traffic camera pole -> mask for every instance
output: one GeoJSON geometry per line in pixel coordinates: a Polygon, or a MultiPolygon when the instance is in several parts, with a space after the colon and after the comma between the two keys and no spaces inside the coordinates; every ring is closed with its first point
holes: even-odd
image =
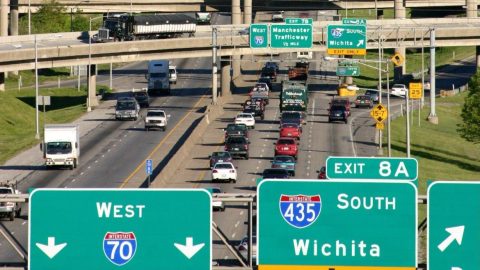
{"type": "Polygon", "coordinates": [[[216,60],[217,54],[217,28],[214,27],[212,30],[212,103],[215,104],[217,103],[217,83],[218,79],[217,68],[217,58],[216,60]]]}
{"type": "Polygon", "coordinates": [[[428,117],[428,121],[434,124],[438,124],[438,117],[436,116],[435,105],[435,94],[436,90],[435,81],[435,28],[431,28],[430,31],[430,113],[428,117]]]}

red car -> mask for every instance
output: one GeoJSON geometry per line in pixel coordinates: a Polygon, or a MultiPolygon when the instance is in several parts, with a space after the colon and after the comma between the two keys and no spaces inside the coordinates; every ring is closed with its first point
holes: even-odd
{"type": "Polygon", "coordinates": [[[296,124],[292,123],[285,123],[284,125],[283,123],[280,129],[280,137],[285,137],[294,138],[298,140],[300,140],[300,137],[302,133],[302,130],[300,126],[296,124]]]}
{"type": "Polygon", "coordinates": [[[321,169],[317,171],[318,175],[318,179],[326,179],[326,170],[325,166],[323,166],[320,168],[321,169]]]}
{"type": "Polygon", "coordinates": [[[298,144],[296,140],[297,139],[286,137],[280,137],[276,143],[275,144],[275,156],[280,155],[284,155],[293,156],[296,160],[298,153],[298,144]]]}

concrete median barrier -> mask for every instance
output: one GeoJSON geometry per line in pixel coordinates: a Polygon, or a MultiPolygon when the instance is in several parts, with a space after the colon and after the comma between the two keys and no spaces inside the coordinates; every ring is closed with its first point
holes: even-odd
{"type": "Polygon", "coordinates": [[[208,105],[203,116],[199,123],[192,132],[188,138],[181,147],[170,160],[166,166],[162,170],[154,180],[150,187],[155,188],[161,188],[163,184],[171,181],[176,172],[181,166],[183,161],[187,159],[190,155],[195,145],[202,137],[207,130],[209,125],[224,113],[223,105],[231,99],[231,97],[220,97],[217,104],[215,105],[212,104],[208,105]]]}

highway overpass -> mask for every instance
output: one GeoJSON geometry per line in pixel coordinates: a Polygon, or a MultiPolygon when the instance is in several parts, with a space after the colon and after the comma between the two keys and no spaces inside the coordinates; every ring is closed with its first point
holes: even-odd
{"type": "MultiPolygon", "coordinates": [[[[102,43],[89,46],[88,41],[75,38],[67,39],[58,38],[56,42],[49,39],[49,44],[44,40],[38,48],[38,68],[46,68],[79,65],[141,61],[163,58],[172,59],[212,56],[212,49],[211,26],[199,27],[196,37],[142,41],[133,41],[122,43],[102,43]]],[[[429,34],[431,27],[436,29],[436,47],[459,46],[480,46],[480,19],[469,18],[449,19],[417,19],[368,21],[367,37],[368,41],[367,48],[372,49],[379,47],[378,37],[380,36],[382,48],[393,48],[404,47],[417,48],[430,46],[429,34]]],[[[0,40],[0,72],[23,70],[30,70],[35,68],[34,36],[18,36],[0,40]]],[[[249,49],[248,35],[239,35],[237,30],[242,29],[247,25],[218,26],[219,32],[217,43],[219,48],[218,55],[221,56],[267,54],[271,53],[273,49],[249,49]]],[[[309,50],[320,52],[326,50],[326,22],[314,22],[314,46],[309,50]]],[[[273,52],[295,52],[299,49],[277,49],[273,52]]],[[[66,32],[65,36],[72,35],[66,32]]],[[[75,36],[81,36],[80,32],[75,36]]]]}

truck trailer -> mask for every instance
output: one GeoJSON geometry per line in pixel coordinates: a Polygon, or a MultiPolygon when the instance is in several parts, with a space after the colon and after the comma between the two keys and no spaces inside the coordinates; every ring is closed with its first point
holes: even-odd
{"type": "Polygon", "coordinates": [[[127,41],[133,40],[156,39],[178,37],[184,34],[194,35],[196,28],[196,19],[184,14],[142,14],[138,15],[122,14],[121,15],[107,16],[104,20],[102,27],[98,30],[98,34],[93,37],[93,42],[127,41]]]}
{"type": "Polygon", "coordinates": [[[44,132],[44,137],[43,141],[40,145],[45,160],[45,164],[47,167],[58,166],[67,166],[72,169],[77,167],[79,162],[80,150],[79,129],[78,125],[66,124],[46,124],[44,132]]]}

